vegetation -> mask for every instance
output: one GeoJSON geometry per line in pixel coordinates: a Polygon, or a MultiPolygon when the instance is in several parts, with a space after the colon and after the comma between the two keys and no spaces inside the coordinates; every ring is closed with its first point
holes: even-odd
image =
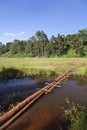
{"type": "MultiPolygon", "coordinates": [[[[0,44],[0,79],[6,79],[6,80],[11,78],[25,76],[30,76],[43,75],[41,76],[48,75],[56,75],[61,74],[68,70],[72,68],[75,68],[75,72],[74,70],[73,75],[87,75],[87,58],[86,60],[87,54],[87,29],[81,29],[83,30],[79,30],[76,34],[69,35],[71,34],[65,36],[63,35],[58,34],[57,36],[52,35],[50,39],[48,39],[47,35],[43,32],[45,31],[37,31],[36,34],[27,40],[21,40],[16,39],[12,42],[6,43],[6,45],[4,45],[1,41],[0,44]],[[84,58],[79,58],[81,57],[86,57],[84,58]],[[23,57],[27,57],[28,58],[23,58],[23,57]],[[38,57],[42,57],[43,58],[38,58],[38,57]],[[9,58],[4,58],[7,57],[9,58]],[[21,58],[16,58],[19,57],[21,58]]],[[[67,100],[69,107],[66,111],[65,109],[64,120],[65,118],[65,124],[68,124],[67,126],[69,130],[87,130],[87,108],[74,103],[73,102],[71,103],[68,101],[67,100]]],[[[2,111],[0,114],[1,116],[4,112],[2,111]]],[[[10,105],[10,107],[13,107],[13,105],[10,105]]],[[[6,107],[10,108],[8,107],[6,103],[6,107]]]]}
{"type": "Polygon", "coordinates": [[[9,42],[5,45],[0,42],[0,56],[7,57],[87,57],[87,29],[81,29],[83,30],[79,30],[76,34],[69,35],[71,34],[66,35],[66,36],[58,34],[57,36],[52,35],[50,39],[48,39],[47,35],[43,32],[45,31],[37,31],[34,36],[30,37],[29,39],[25,41],[21,40],[21,41],[16,39],[12,42],[9,42]]]}
{"type": "Polygon", "coordinates": [[[87,75],[87,59],[85,58],[0,58],[0,78],[3,79],[9,79],[15,77],[32,76],[42,76],[40,75],[44,76],[49,75],[47,76],[52,75],[56,75],[61,74],[72,68],[75,68],[73,74],[74,75],[87,75]]]}
{"type": "Polygon", "coordinates": [[[12,68],[5,68],[3,67],[0,73],[0,79],[4,79],[7,80],[15,77],[19,77],[23,75],[22,71],[12,68]]]}
{"type": "MultiPolygon", "coordinates": [[[[68,130],[87,130],[87,107],[83,106],[78,105],[80,104],[76,104],[73,102],[71,102],[68,100],[65,101],[68,103],[68,109],[65,110],[63,117],[63,122],[67,127],[68,130]]],[[[60,128],[63,129],[65,128],[60,128]]]]}

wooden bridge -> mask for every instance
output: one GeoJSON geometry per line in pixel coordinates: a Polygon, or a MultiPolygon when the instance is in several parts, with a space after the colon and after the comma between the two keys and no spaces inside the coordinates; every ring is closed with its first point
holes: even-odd
{"type": "Polygon", "coordinates": [[[52,91],[51,90],[55,88],[55,87],[59,87],[59,86],[62,82],[64,80],[70,76],[73,69],[68,71],[67,72],[60,76],[56,78],[55,78],[53,82],[48,84],[43,88],[39,90],[30,96],[20,103],[5,114],[4,115],[0,117],[0,130],[4,130],[9,126],[13,123],[11,122],[14,122],[17,118],[21,116],[21,114],[23,114],[29,107],[30,106],[39,98],[43,95],[48,93],[52,91]]]}

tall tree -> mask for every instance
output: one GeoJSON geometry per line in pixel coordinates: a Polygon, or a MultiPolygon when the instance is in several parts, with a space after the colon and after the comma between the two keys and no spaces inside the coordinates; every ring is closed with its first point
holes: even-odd
{"type": "Polygon", "coordinates": [[[58,48],[57,43],[57,39],[53,34],[50,39],[50,42],[52,54],[53,56],[57,54],[58,48]]]}
{"type": "Polygon", "coordinates": [[[64,36],[63,36],[59,34],[58,34],[57,38],[57,42],[58,48],[57,55],[60,56],[63,54],[64,48],[64,36]]]}
{"type": "Polygon", "coordinates": [[[21,53],[21,45],[19,40],[15,39],[12,44],[12,48],[11,49],[13,54],[21,53]]]}
{"type": "Polygon", "coordinates": [[[37,31],[35,35],[37,39],[39,45],[41,49],[40,54],[40,56],[43,56],[45,54],[45,50],[46,46],[49,41],[46,34],[45,35],[44,31],[37,31]]]}

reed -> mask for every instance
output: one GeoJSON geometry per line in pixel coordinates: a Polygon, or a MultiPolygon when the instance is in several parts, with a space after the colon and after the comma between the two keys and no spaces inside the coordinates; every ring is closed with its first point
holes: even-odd
{"type": "Polygon", "coordinates": [[[61,74],[68,70],[72,68],[75,68],[75,72],[74,70],[73,75],[87,75],[87,59],[85,58],[0,58],[0,78],[6,79],[21,76],[35,76],[44,75],[42,76],[51,75],[56,75],[61,74]]]}
{"type": "Polygon", "coordinates": [[[64,120],[66,125],[67,125],[67,129],[70,130],[87,130],[87,107],[79,105],[79,104],[72,102],[71,102],[67,99],[66,101],[68,105],[68,108],[64,111],[63,120],[64,118],[63,122],[64,120]]]}

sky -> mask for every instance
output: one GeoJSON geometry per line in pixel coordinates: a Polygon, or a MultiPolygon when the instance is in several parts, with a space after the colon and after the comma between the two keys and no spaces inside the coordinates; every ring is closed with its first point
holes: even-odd
{"type": "Polygon", "coordinates": [[[28,40],[31,36],[35,35],[36,31],[41,30],[43,30],[47,35],[49,39],[52,35],[58,36],[56,35],[59,33],[62,35],[73,34],[78,32],[78,30],[82,29],[87,28],[87,0],[0,0],[0,41],[5,44],[14,40],[15,39],[24,40],[28,40]]]}

